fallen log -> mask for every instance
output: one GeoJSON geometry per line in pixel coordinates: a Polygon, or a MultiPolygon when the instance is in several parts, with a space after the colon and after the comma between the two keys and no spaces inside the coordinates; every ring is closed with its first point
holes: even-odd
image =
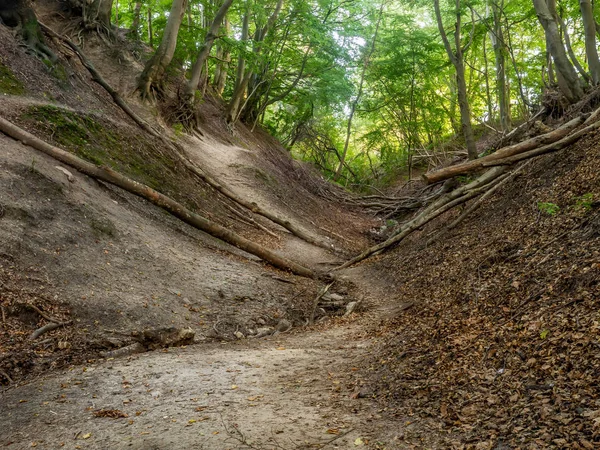
{"type": "MultiPolygon", "coordinates": [[[[600,128],[600,120],[580,130],[565,137],[559,141],[533,150],[493,161],[485,162],[483,167],[491,167],[505,165],[511,165],[517,162],[560,150],[574,143],[587,134],[596,129],[600,128]]],[[[600,115],[600,108],[593,114],[600,115]]]]}
{"type": "Polygon", "coordinates": [[[477,179],[470,183],[446,194],[437,200],[411,220],[402,226],[395,235],[383,242],[367,249],[358,255],[333,270],[336,271],[349,267],[400,242],[409,235],[429,222],[447,211],[471,199],[476,197],[493,186],[496,179],[502,176],[507,168],[501,166],[490,169],[477,179]]]}
{"type": "Polygon", "coordinates": [[[181,145],[152,128],[149,124],[136,114],[118,92],[109,85],[95,68],[93,64],[78,46],[66,37],[59,34],[46,25],[40,22],[41,28],[53,37],[61,41],[75,53],[83,65],[90,73],[94,82],[98,83],[111,96],[114,101],[140,128],[156,138],[160,139],[166,146],[170,148],[183,165],[201,180],[231,200],[254,213],[264,217],[288,230],[292,234],[305,241],[329,250],[335,250],[333,245],[315,238],[288,220],[277,215],[261,207],[254,202],[247,201],[235,194],[202,171],[184,156],[185,152],[181,145]]]}
{"type": "Polygon", "coordinates": [[[562,139],[586,121],[584,116],[579,116],[556,129],[550,132],[524,141],[513,145],[502,148],[491,154],[484,157],[424,174],[423,179],[429,184],[435,183],[441,181],[460,175],[464,175],[495,164],[486,164],[491,162],[503,159],[529,151],[558,141],[562,139]]]}
{"type": "Polygon", "coordinates": [[[97,166],[59,148],[55,147],[36,137],[0,116],[0,130],[7,135],[48,155],[94,178],[117,186],[133,194],[143,198],[160,207],[190,225],[213,236],[260,258],[278,268],[284,270],[288,270],[298,275],[309,278],[316,278],[315,272],[292,261],[282,257],[267,249],[189,210],[174,200],[145,185],[128,178],[110,168],[97,166]]]}

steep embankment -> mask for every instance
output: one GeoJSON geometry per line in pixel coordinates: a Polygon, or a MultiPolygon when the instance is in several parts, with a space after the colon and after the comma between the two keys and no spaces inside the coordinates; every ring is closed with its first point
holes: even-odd
{"type": "MultiPolygon", "coordinates": [[[[396,300],[413,306],[384,321],[379,350],[363,374],[384,404],[400,414],[414,415],[415,420],[454,434],[445,444],[458,447],[465,442],[476,448],[511,448],[596,448],[600,440],[600,389],[598,385],[600,362],[600,160],[598,136],[595,132],[561,152],[539,158],[456,229],[444,232],[444,227],[458,217],[460,211],[449,212],[417,233],[393,251],[373,264],[373,269],[392,273],[397,290],[396,300]]],[[[425,435],[417,432],[406,434],[406,441],[415,443],[425,435]]]]}
{"type": "MultiPolygon", "coordinates": [[[[147,350],[163,344],[140,337],[141,330],[192,329],[198,342],[272,333],[277,325],[283,329],[305,325],[313,309],[313,300],[321,286],[317,282],[281,273],[258,259],[183,223],[150,203],[103,182],[99,182],[1,134],[0,151],[0,285],[3,327],[0,337],[0,382],[6,385],[49,368],[98,357],[100,351],[112,350],[141,341],[147,350]],[[65,324],[35,340],[27,340],[30,333],[51,321],[65,324]]],[[[317,269],[339,262],[340,255],[307,244],[265,218],[239,206],[196,177],[162,141],[141,130],[91,77],[71,51],[56,40],[51,43],[61,62],[50,69],[25,51],[5,27],[0,27],[1,115],[46,141],[95,164],[112,168],[173,198],[186,207],[235,233],[317,269]]],[[[141,65],[123,45],[108,49],[100,39],[88,35],[83,49],[103,76],[152,126],[179,141],[188,157],[212,177],[242,196],[346,252],[365,244],[360,231],[370,220],[329,202],[319,191],[333,189],[308,169],[294,162],[277,143],[260,131],[252,133],[240,124],[233,133],[224,126],[220,101],[209,98],[202,110],[204,135],[200,138],[179,136],[154,117],[154,109],[138,102],[132,88],[141,65]],[[334,235],[342,226],[350,233],[343,240],[334,235]]],[[[38,11],[41,20],[60,30],[61,25],[51,11],[38,11]]],[[[353,298],[345,294],[344,305],[353,298]]],[[[343,289],[341,282],[333,290],[343,289]]]]}

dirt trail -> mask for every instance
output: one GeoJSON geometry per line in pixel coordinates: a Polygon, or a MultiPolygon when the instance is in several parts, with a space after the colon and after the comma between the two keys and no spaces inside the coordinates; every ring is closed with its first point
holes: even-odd
{"type": "MultiPolygon", "coordinates": [[[[364,446],[368,448],[405,448],[393,439],[401,432],[393,428],[376,412],[376,406],[360,388],[351,383],[352,367],[368,354],[371,342],[365,332],[379,315],[367,313],[348,321],[341,321],[308,331],[297,330],[267,338],[177,348],[75,367],[2,393],[3,420],[0,426],[1,444],[16,448],[81,448],[96,449],[119,448],[151,449],[198,448],[215,449],[252,448],[352,448],[364,446]],[[95,417],[94,412],[101,409],[123,411],[128,417],[120,418],[95,417]]],[[[385,287],[360,268],[341,276],[350,277],[365,291],[370,308],[376,307],[385,287]]]]}
{"type": "MultiPolygon", "coordinates": [[[[350,448],[404,448],[393,441],[398,431],[377,413],[377,406],[354,380],[352,368],[367,356],[372,341],[367,332],[382,314],[388,314],[390,283],[366,268],[353,268],[337,275],[353,290],[346,297],[362,300],[363,312],[350,318],[327,320],[308,330],[295,321],[292,331],[261,339],[206,343],[151,352],[120,359],[97,360],[44,374],[24,385],[4,389],[0,394],[0,445],[12,448],[166,449],[183,448],[350,448]],[[122,410],[129,417],[107,418],[93,415],[96,410],[122,410]]],[[[67,299],[77,322],[73,328],[88,340],[102,329],[115,328],[123,331],[161,325],[193,326],[200,341],[213,341],[239,328],[244,333],[257,327],[262,317],[294,308],[299,296],[314,298],[316,283],[269,270],[236,250],[236,256],[223,252],[227,247],[165,215],[161,211],[129,195],[97,183],[71,169],[74,181],[70,183],[55,161],[5,137],[0,137],[0,201],[6,209],[0,230],[5,238],[0,251],[12,258],[8,266],[33,264],[47,269],[61,299],[67,299]],[[267,275],[288,278],[287,284],[267,275]]],[[[254,179],[262,170],[256,161],[241,159],[231,146],[210,146],[203,151],[206,167],[237,191],[297,220],[302,214],[278,203],[264,184],[254,179]]],[[[277,244],[280,252],[300,262],[324,269],[340,263],[339,257],[284,233],[277,244]]],[[[316,233],[307,220],[304,225],[316,233]]]]}

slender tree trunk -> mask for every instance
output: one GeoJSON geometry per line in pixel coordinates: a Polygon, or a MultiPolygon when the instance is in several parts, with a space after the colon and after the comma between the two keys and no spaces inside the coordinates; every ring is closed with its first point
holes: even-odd
{"type": "MultiPolygon", "coordinates": [[[[231,57],[231,55],[228,46],[224,45],[222,41],[217,41],[217,56],[218,60],[216,66],[213,83],[218,94],[222,95],[225,87],[228,74],[228,69],[231,57]]],[[[228,36],[230,32],[230,21],[225,17],[224,26],[224,35],[228,36]]]]}
{"type": "Polygon", "coordinates": [[[487,54],[487,37],[484,33],[482,45],[482,52],[484,60],[485,74],[485,79],[486,98],[488,117],[488,122],[492,122],[494,118],[492,101],[490,89],[489,70],[489,64],[487,54]]]}
{"type": "Polygon", "coordinates": [[[493,0],[492,5],[494,24],[494,31],[492,35],[492,41],[494,49],[496,68],[496,78],[497,94],[500,116],[501,130],[506,131],[510,129],[510,97],[506,82],[506,53],[502,25],[502,14],[503,2],[499,5],[493,0]]]}
{"type": "Polygon", "coordinates": [[[186,10],[187,0],[174,0],[170,12],[161,43],[152,57],[147,63],[138,81],[138,88],[143,99],[152,98],[155,92],[161,92],[162,78],[167,67],[170,63],[174,54],[177,42],[178,32],[186,10]]]}
{"type": "Polygon", "coordinates": [[[471,114],[468,99],[465,75],[464,54],[464,50],[461,43],[461,25],[460,0],[456,0],[456,13],[455,36],[455,50],[452,49],[444,28],[439,4],[439,0],[434,0],[434,7],[439,31],[449,58],[456,70],[456,75],[458,99],[461,119],[461,126],[467,149],[469,159],[476,159],[478,155],[471,124],[471,114]]]}
{"type": "Polygon", "coordinates": [[[135,4],[133,15],[133,19],[131,28],[129,32],[130,35],[137,39],[139,38],[140,15],[142,4],[142,2],[138,0],[135,4]]]}
{"type": "Polygon", "coordinates": [[[594,85],[600,84],[600,60],[598,54],[596,42],[596,27],[591,0],[580,0],[580,7],[585,33],[585,46],[591,77],[594,85]]]}
{"type": "MultiPolygon", "coordinates": [[[[243,110],[244,105],[242,101],[249,83],[253,75],[253,71],[248,71],[241,79],[240,84],[236,88],[227,109],[226,117],[227,123],[235,123],[243,110]]],[[[274,11],[269,18],[266,25],[262,28],[258,28],[255,33],[255,42],[253,51],[256,56],[261,55],[262,45],[264,40],[269,32],[274,26],[283,6],[284,0],[278,0],[274,11]]]]}
{"type": "Polygon", "coordinates": [[[345,143],[344,146],[333,180],[338,181],[344,166],[350,141],[352,124],[356,109],[362,97],[365,75],[376,46],[376,42],[383,14],[385,3],[382,2],[379,11],[379,15],[369,51],[364,56],[363,66],[362,68],[358,91],[356,97],[352,103],[350,113],[348,118],[345,143]]]}
{"type": "Polygon", "coordinates": [[[219,30],[228,10],[233,2],[233,0],[225,0],[219,9],[210,27],[207,32],[204,42],[199,50],[197,58],[192,68],[191,76],[186,86],[184,94],[188,103],[193,101],[195,91],[199,84],[202,71],[210,53],[214,42],[217,37],[219,30]]]}
{"type": "Polygon", "coordinates": [[[554,13],[560,26],[564,40],[568,55],[570,59],[577,71],[586,83],[590,84],[592,80],[589,74],[585,70],[580,63],[572,48],[571,42],[567,27],[562,16],[554,13]]]}
{"type": "Polygon", "coordinates": [[[147,14],[148,37],[150,47],[152,48],[154,47],[153,40],[152,18],[152,11],[150,7],[148,7],[147,14]]]}
{"type": "MultiPolygon", "coordinates": [[[[245,91],[245,85],[242,90],[242,84],[244,83],[246,60],[244,54],[239,55],[236,76],[233,93],[227,107],[226,116],[227,123],[233,123],[236,118],[238,109],[245,91]]],[[[244,43],[248,41],[249,37],[249,31],[250,9],[249,0],[247,0],[246,11],[243,18],[241,37],[241,41],[244,43]]]]}
{"type": "Polygon", "coordinates": [[[566,53],[559,31],[557,22],[551,13],[546,0],[533,0],[536,13],[545,33],[547,45],[555,65],[556,69],[565,83],[560,83],[561,90],[567,99],[573,103],[579,100],[583,96],[583,92],[579,79],[575,70],[566,53]]]}

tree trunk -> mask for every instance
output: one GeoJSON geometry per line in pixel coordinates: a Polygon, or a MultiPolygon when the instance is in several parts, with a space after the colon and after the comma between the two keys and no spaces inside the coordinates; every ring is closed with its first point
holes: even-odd
{"type": "Polygon", "coordinates": [[[142,5],[142,2],[139,1],[135,3],[135,5],[133,15],[133,19],[131,28],[128,33],[136,39],[140,39],[139,38],[140,14],[142,5]]]}
{"type": "MultiPolygon", "coordinates": [[[[246,92],[249,83],[253,75],[253,71],[248,71],[241,79],[241,81],[234,91],[232,98],[228,106],[226,116],[227,122],[231,124],[236,122],[241,114],[245,104],[242,104],[242,100],[246,92]]],[[[283,6],[283,0],[278,0],[274,11],[269,18],[265,26],[256,30],[255,34],[253,51],[255,55],[261,55],[262,44],[269,32],[274,26],[283,6]]]]}
{"type": "Polygon", "coordinates": [[[217,37],[219,30],[228,10],[233,2],[233,0],[225,0],[219,9],[210,27],[207,32],[204,42],[199,50],[197,58],[192,68],[191,76],[184,91],[185,101],[193,105],[194,94],[199,84],[202,70],[211,51],[214,42],[217,37]]]}
{"type": "Polygon", "coordinates": [[[378,19],[369,52],[365,54],[361,74],[357,96],[352,103],[350,113],[348,118],[345,143],[338,165],[333,178],[334,181],[338,181],[344,166],[350,141],[352,124],[355,112],[362,96],[365,76],[371,58],[375,50],[377,37],[383,14],[385,4],[383,2],[380,7],[378,19]]]}
{"type": "Polygon", "coordinates": [[[448,167],[432,172],[423,175],[424,180],[429,184],[435,183],[441,181],[457,176],[474,172],[486,166],[488,162],[502,159],[532,150],[538,147],[556,142],[568,135],[575,129],[585,122],[583,117],[577,117],[558,128],[550,132],[510,146],[502,148],[491,154],[473,161],[448,167]]]}
{"type": "Polygon", "coordinates": [[[0,117],[0,130],[7,135],[49,155],[58,160],[75,168],[83,173],[99,180],[107,182],[145,199],[158,206],[190,225],[230,244],[258,257],[283,270],[287,270],[304,277],[315,278],[316,274],[311,270],[285,258],[253,242],[248,240],[217,224],[189,210],[179,203],[147,186],[130,179],[107,167],[100,167],[83,160],[72,154],[49,144],[39,139],[8,121],[0,117]]]}
{"type": "MultiPolygon", "coordinates": [[[[216,91],[218,95],[222,95],[226,84],[228,73],[228,69],[231,57],[231,54],[228,46],[224,45],[222,41],[217,41],[217,55],[218,60],[216,65],[213,83],[216,91]]],[[[230,32],[230,22],[225,17],[224,26],[224,32],[225,36],[228,36],[230,32]]]]}
{"type": "Polygon", "coordinates": [[[48,60],[54,63],[57,59],[56,55],[45,44],[43,35],[40,29],[37,17],[27,0],[0,0],[0,20],[7,26],[13,28],[17,28],[20,36],[30,50],[43,60],[48,60]]]}
{"type": "Polygon", "coordinates": [[[511,121],[509,103],[510,105],[510,97],[506,82],[506,70],[505,66],[506,60],[506,53],[502,25],[502,12],[503,3],[499,5],[493,0],[492,5],[494,25],[492,39],[494,50],[496,66],[496,78],[497,94],[500,116],[501,129],[504,131],[509,131],[511,121]]]}
{"type": "Polygon", "coordinates": [[[152,49],[154,47],[153,40],[152,18],[152,11],[150,7],[148,7],[147,14],[147,19],[148,35],[149,45],[152,49]]]}
{"type": "MultiPolygon", "coordinates": [[[[244,54],[240,53],[238,60],[235,83],[233,93],[226,110],[226,119],[228,123],[232,123],[236,120],[239,106],[244,95],[246,86],[244,86],[242,90],[242,85],[244,82],[246,60],[244,54]]],[[[249,27],[250,13],[249,0],[247,0],[246,10],[243,19],[241,37],[241,42],[246,43],[249,38],[249,27]]]]}
{"type": "Polygon", "coordinates": [[[585,33],[585,44],[586,54],[588,61],[588,65],[594,86],[600,83],[600,61],[597,50],[596,41],[596,27],[591,0],[580,0],[580,7],[585,33]]]}
{"type": "Polygon", "coordinates": [[[579,79],[575,70],[566,53],[559,31],[557,22],[555,18],[551,13],[546,0],[533,0],[534,5],[537,16],[544,30],[548,48],[554,62],[556,70],[564,80],[560,87],[562,92],[569,101],[573,103],[579,100],[583,95],[583,91],[579,79]]]}
{"type": "Polygon", "coordinates": [[[174,0],[170,12],[161,43],[155,53],[147,63],[138,81],[138,88],[143,99],[153,98],[155,92],[161,92],[162,78],[167,67],[170,63],[174,54],[177,42],[178,32],[186,10],[187,0],[174,0]]]}
{"type": "Polygon", "coordinates": [[[456,11],[455,38],[455,50],[453,50],[450,44],[444,28],[439,4],[439,0],[434,0],[434,6],[437,23],[446,51],[450,60],[454,66],[456,71],[457,90],[461,121],[461,126],[467,149],[469,159],[476,159],[478,155],[471,124],[471,114],[469,105],[465,75],[464,58],[464,50],[461,43],[461,25],[460,0],[456,0],[456,11]]]}

